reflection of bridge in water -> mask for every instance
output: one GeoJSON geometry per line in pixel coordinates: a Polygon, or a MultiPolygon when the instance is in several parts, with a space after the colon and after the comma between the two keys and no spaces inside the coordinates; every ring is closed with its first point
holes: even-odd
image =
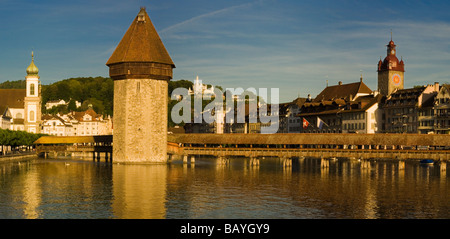
{"type": "MultiPolygon", "coordinates": [[[[371,159],[397,159],[401,160],[412,159],[431,159],[445,162],[450,159],[450,135],[426,135],[404,134],[271,134],[175,134],[168,136],[168,149],[169,159],[180,158],[187,162],[194,161],[196,156],[215,156],[222,163],[226,164],[231,157],[246,157],[250,159],[251,164],[258,164],[261,159],[267,157],[278,157],[283,160],[283,164],[290,165],[293,158],[309,157],[326,158],[371,159]]],[[[73,152],[83,152],[92,153],[93,160],[100,160],[100,154],[104,154],[106,161],[112,161],[112,135],[105,136],[86,136],[68,137],[46,136],[42,137],[35,142],[37,153],[45,156],[51,153],[56,154],[60,152],[68,153],[73,152]]]]}

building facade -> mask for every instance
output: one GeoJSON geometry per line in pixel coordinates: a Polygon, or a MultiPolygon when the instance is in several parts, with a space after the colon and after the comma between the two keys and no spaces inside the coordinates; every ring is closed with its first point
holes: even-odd
{"type": "Polygon", "coordinates": [[[377,92],[373,92],[375,93],[365,96],[361,96],[357,98],[353,101],[348,103],[345,108],[340,114],[342,119],[342,133],[359,133],[366,134],[379,133],[381,128],[382,110],[380,106],[382,98],[382,95],[377,92]]]}
{"type": "Polygon", "coordinates": [[[434,109],[433,107],[435,119],[434,126],[434,133],[439,134],[450,134],[450,85],[448,84],[444,84],[440,89],[438,94],[436,95],[434,103],[434,109]]]}
{"type": "MultiPolygon", "coordinates": [[[[359,82],[344,84],[340,81],[338,85],[328,86],[310,102],[305,102],[301,109],[301,113],[297,116],[303,118],[302,123],[302,133],[343,133],[343,115],[350,118],[345,118],[345,120],[354,120],[349,114],[345,114],[346,112],[351,110],[355,111],[351,114],[356,114],[356,110],[354,103],[360,101],[360,106],[363,101],[361,97],[369,96],[374,93],[363,81],[362,75],[359,82]]],[[[351,128],[346,131],[349,131],[354,126],[348,126],[351,128]]],[[[347,122],[347,124],[352,124],[354,123],[347,122]]]]}
{"type": "Polygon", "coordinates": [[[7,106],[0,106],[0,129],[10,129],[11,125],[10,127],[12,116],[7,106]]]}
{"type": "Polygon", "coordinates": [[[382,131],[386,133],[420,133],[425,134],[433,131],[433,127],[432,122],[434,122],[432,113],[434,97],[436,96],[439,90],[439,84],[435,83],[434,85],[430,85],[405,89],[396,90],[389,95],[384,103],[383,108],[384,115],[383,119],[384,125],[382,131]]]}
{"type": "Polygon", "coordinates": [[[105,135],[110,135],[113,133],[112,126],[112,119],[108,115],[105,119],[103,115],[97,114],[91,107],[87,110],[82,112],[72,112],[67,114],[59,115],[61,114],[53,115],[47,114],[42,116],[42,132],[46,134],[58,136],[82,136],[105,135]]]}
{"type": "Polygon", "coordinates": [[[42,133],[55,136],[74,136],[74,134],[73,125],[69,122],[67,122],[57,115],[52,115],[46,114],[42,116],[42,133]]]}

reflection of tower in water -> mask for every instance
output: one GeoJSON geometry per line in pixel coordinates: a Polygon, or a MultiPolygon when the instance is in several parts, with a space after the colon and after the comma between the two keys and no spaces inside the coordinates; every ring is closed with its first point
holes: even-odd
{"type": "Polygon", "coordinates": [[[124,219],[162,219],[166,217],[167,178],[168,170],[167,165],[124,165],[120,164],[118,165],[113,165],[113,193],[114,197],[112,207],[114,217],[124,219]]]}

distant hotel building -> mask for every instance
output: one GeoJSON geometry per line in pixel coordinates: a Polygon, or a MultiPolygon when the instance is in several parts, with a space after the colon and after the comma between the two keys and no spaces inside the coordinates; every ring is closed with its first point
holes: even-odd
{"type": "Polygon", "coordinates": [[[437,134],[450,134],[450,84],[446,84],[441,86],[439,93],[435,96],[433,111],[434,109],[434,132],[437,134]]]}
{"type": "Polygon", "coordinates": [[[202,80],[199,80],[199,77],[197,76],[192,88],[188,90],[190,96],[191,95],[197,95],[208,96],[210,97],[215,96],[214,90],[214,86],[212,86],[209,88],[208,89],[207,85],[202,83],[202,80]]]}
{"type": "Polygon", "coordinates": [[[434,132],[434,112],[433,108],[434,104],[434,99],[439,91],[439,85],[437,82],[436,84],[408,89],[401,89],[394,92],[388,96],[383,106],[384,115],[385,115],[383,131],[387,133],[415,133],[426,134],[434,132]]]}
{"type": "MultiPolygon", "coordinates": [[[[62,99],[59,100],[47,101],[45,105],[45,108],[48,110],[53,108],[54,107],[55,107],[63,105],[68,105],[69,103],[70,102],[66,102],[62,99]]],[[[77,101],[75,101],[75,104],[77,108],[81,107],[81,103],[77,101]]]]}
{"type": "Polygon", "coordinates": [[[341,82],[337,85],[331,86],[327,86],[315,99],[310,102],[303,104],[301,112],[298,116],[303,118],[302,129],[302,133],[373,133],[377,132],[376,118],[379,117],[380,112],[377,111],[381,97],[377,92],[373,92],[370,88],[365,85],[361,76],[360,81],[355,83],[345,84],[341,82]]]}
{"type": "Polygon", "coordinates": [[[44,115],[42,119],[43,120],[42,127],[42,132],[46,134],[58,136],[82,136],[105,135],[112,135],[112,119],[108,116],[105,120],[102,115],[98,114],[90,107],[88,110],[81,112],[72,112],[68,114],[62,115],[44,115]]]}

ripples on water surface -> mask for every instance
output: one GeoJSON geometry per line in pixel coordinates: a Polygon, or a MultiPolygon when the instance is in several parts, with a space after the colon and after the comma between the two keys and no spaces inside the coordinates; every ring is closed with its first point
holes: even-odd
{"type": "Polygon", "coordinates": [[[267,159],[261,162],[260,167],[250,167],[244,158],[232,159],[230,166],[217,165],[213,159],[197,159],[195,165],[187,165],[176,161],[169,165],[128,165],[100,163],[95,162],[60,158],[56,160],[35,159],[18,163],[0,163],[0,218],[192,218],[237,218],[241,219],[264,218],[310,218],[314,219],[327,218],[450,218],[450,181],[446,171],[442,171],[439,166],[424,167],[415,162],[407,162],[404,169],[399,169],[397,161],[385,161],[372,163],[370,168],[361,168],[359,162],[352,163],[344,160],[330,163],[329,168],[321,168],[319,159],[305,159],[285,170],[278,159],[267,159]]]}

